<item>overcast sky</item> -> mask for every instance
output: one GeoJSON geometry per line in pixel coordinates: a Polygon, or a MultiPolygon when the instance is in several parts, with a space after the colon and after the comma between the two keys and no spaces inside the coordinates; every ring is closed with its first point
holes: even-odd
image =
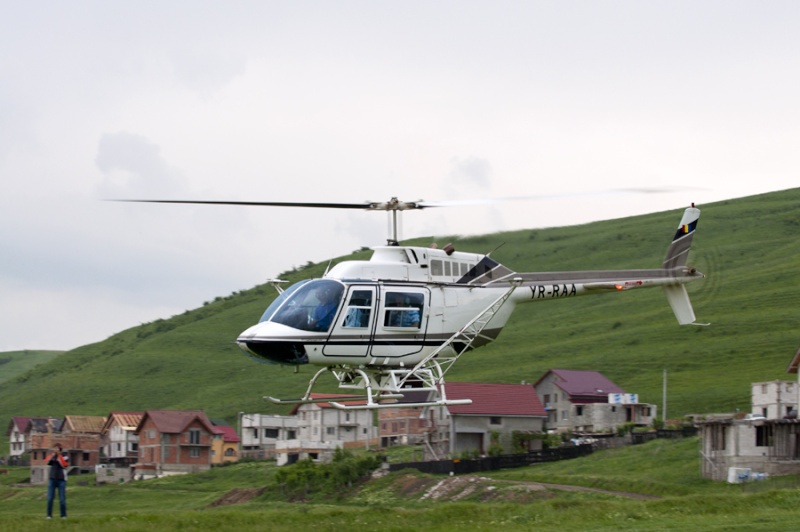
{"type": "Polygon", "coordinates": [[[168,317],[254,285],[291,268],[385,241],[386,215],[359,211],[214,207],[110,203],[102,198],[144,198],[285,201],[445,200],[567,194],[566,198],[489,206],[433,209],[405,214],[402,237],[484,233],[514,229],[565,225],[653,212],[800,186],[800,3],[716,1],[265,1],[0,1],[0,350],[75,348],[144,322],[168,317]],[[639,186],[677,188],[669,194],[579,195],[586,192],[639,186]]]}

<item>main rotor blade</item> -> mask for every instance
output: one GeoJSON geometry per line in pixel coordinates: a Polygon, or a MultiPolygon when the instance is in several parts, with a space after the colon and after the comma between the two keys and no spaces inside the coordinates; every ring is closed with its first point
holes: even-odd
{"type": "Polygon", "coordinates": [[[149,199],[111,199],[107,201],[128,202],[174,204],[222,205],[243,206],[301,207],[316,208],[355,209],[386,211],[409,210],[440,206],[433,204],[425,204],[421,202],[407,202],[399,201],[396,197],[386,202],[339,203],[305,202],[264,202],[242,201],[219,201],[197,200],[171,200],[149,199]]]}

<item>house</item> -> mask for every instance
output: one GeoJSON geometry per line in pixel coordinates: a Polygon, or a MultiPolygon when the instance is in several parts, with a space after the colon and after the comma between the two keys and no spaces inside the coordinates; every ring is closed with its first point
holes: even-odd
{"type": "Polygon", "coordinates": [[[8,455],[10,464],[15,464],[19,463],[23,455],[29,450],[28,446],[30,427],[30,417],[20,416],[12,416],[7,427],[6,435],[9,440],[9,451],[8,455]]]}
{"type": "Polygon", "coordinates": [[[657,410],[656,405],[638,402],[638,394],[626,394],[623,389],[597,371],[550,369],[533,385],[547,412],[547,429],[560,432],[583,433],[603,433],[614,432],[621,424],[632,423],[642,426],[650,425],[655,418],[657,410]]]}
{"type": "Polygon", "coordinates": [[[61,420],[56,418],[48,417],[39,417],[13,416],[10,420],[7,428],[6,435],[9,439],[9,460],[11,464],[23,465],[21,461],[24,454],[31,453],[31,432],[44,433],[51,431],[60,431],[61,420]]]}
{"type": "Polygon", "coordinates": [[[170,475],[208,471],[211,466],[211,443],[215,433],[214,427],[202,410],[179,411],[175,410],[146,410],[135,431],[139,439],[139,457],[134,467],[136,479],[155,478],[170,475]]]}
{"type": "Polygon", "coordinates": [[[94,473],[99,460],[100,433],[105,422],[105,418],[101,416],[90,416],[68,415],[61,421],[49,419],[31,419],[31,484],[44,483],[47,478],[47,466],[45,459],[55,443],[61,444],[64,454],[68,457],[69,467],[68,471],[70,475],[94,473]]]}
{"type": "MultiPolygon", "coordinates": [[[[290,412],[297,417],[297,439],[276,441],[276,450],[277,466],[289,464],[305,458],[326,461],[331,459],[336,448],[350,448],[359,447],[366,448],[377,443],[376,432],[373,421],[373,412],[369,410],[344,410],[336,408],[326,400],[342,400],[353,397],[350,395],[312,393],[311,398],[317,402],[299,404],[290,412]]],[[[343,401],[345,405],[355,405],[364,404],[364,401],[343,401]]]]}
{"type": "MultiPolygon", "coordinates": [[[[432,425],[426,445],[426,458],[438,460],[447,456],[454,457],[467,453],[487,454],[495,449],[502,454],[515,452],[515,434],[542,434],[547,415],[533,387],[528,384],[498,384],[449,382],[446,389],[448,399],[472,399],[472,404],[427,407],[426,417],[432,425]]],[[[531,445],[531,451],[542,443],[540,439],[531,445]]]]}
{"type": "MultiPolygon", "coordinates": [[[[695,422],[700,431],[701,449],[701,475],[706,478],[736,482],[756,472],[772,475],[800,474],[800,422],[797,418],[799,385],[791,381],[776,380],[751,384],[751,413],[742,413],[708,416],[695,422]]],[[[800,365],[800,350],[797,350],[787,369],[787,373],[797,373],[800,365]]]]}
{"type": "Polygon", "coordinates": [[[800,474],[800,422],[796,419],[768,419],[759,415],[739,413],[724,415],[711,415],[695,422],[700,434],[701,448],[701,473],[703,477],[715,480],[728,480],[732,482],[740,480],[743,471],[747,477],[752,473],[764,473],[768,475],[777,475],[800,474]]]}
{"type": "Polygon", "coordinates": [[[418,405],[427,401],[432,392],[424,391],[404,391],[402,398],[397,399],[397,407],[380,409],[378,413],[378,420],[380,443],[381,447],[388,447],[394,445],[412,445],[424,441],[433,425],[426,416],[426,408],[418,405]]]}
{"type": "Polygon", "coordinates": [[[211,453],[211,461],[212,465],[217,465],[226,463],[239,461],[239,449],[240,439],[234,428],[226,425],[214,425],[215,434],[212,440],[211,453]]]}
{"type": "Polygon", "coordinates": [[[296,416],[272,415],[260,414],[240,413],[239,417],[240,421],[241,457],[264,459],[270,459],[275,457],[276,442],[297,439],[298,420],[296,416]]]}
{"type": "Polygon", "coordinates": [[[143,412],[131,412],[111,411],[101,431],[101,462],[128,465],[135,463],[138,456],[138,438],[135,431],[143,416],[143,412]]]}
{"type": "Polygon", "coordinates": [[[798,384],[792,381],[774,380],[776,381],[751,383],[751,396],[752,414],[761,416],[768,419],[780,419],[786,416],[796,415],[797,410],[798,392],[798,384]]]}

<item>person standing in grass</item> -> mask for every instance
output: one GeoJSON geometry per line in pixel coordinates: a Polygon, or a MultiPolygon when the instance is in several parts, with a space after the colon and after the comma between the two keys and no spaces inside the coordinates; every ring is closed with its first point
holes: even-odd
{"type": "Polygon", "coordinates": [[[44,459],[49,467],[49,479],[47,497],[47,519],[51,518],[55,493],[56,489],[59,493],[60,513],[62,519],[66,518],[66,486],[68,458],[62,454],[62,448],[61,444],[57,443],[53,445],[52,453],[44,459]]]}

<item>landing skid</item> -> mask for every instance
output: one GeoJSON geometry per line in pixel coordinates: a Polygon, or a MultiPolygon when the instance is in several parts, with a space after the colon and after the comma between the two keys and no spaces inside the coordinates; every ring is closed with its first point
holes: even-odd
{"type": "Polygon", "coordinates": [[[421,407],[463,405],[473,403],[470,399],[447,400],[444,375],[463,353],[470,349],[475,340],[482,337],[482,331],[511,295],[521,281],[516,278],[507,291],[444,343],[412,368],[397,368],[334,366],[322,368],[310,379],[307,390],[301,398],[293,399],[280,399],[268,396],[264,398],[276,404],[300,404],[326,402],[337,409],[352,410],[405,407],[421,407]],[[332,398],[312,398],[312,390],[319,378],[326,373],[332,373],[338,382],[340,389],[361,391],[361,395],[356,395],[332,398]],[[432,400],[413,403],[401,403],[396,400],[404,398],[404,392],[418,392],[427,391],[432,400]],[[441,354],[449,347],[455,354],[441,354]]]}

